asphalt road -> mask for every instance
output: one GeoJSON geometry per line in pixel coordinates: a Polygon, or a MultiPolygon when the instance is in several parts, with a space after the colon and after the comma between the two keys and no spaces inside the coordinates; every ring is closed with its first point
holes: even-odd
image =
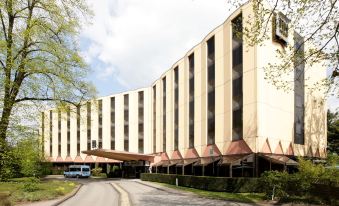
{"type": "Polygon", "coordinates": [[[225,205],[244,206],[251,205],[249,204],[238,203],[228,202],[230,201],[215,200],[204,198],[199,197],[191,193],[157,186],[153,186],[149,183],[146,185],[139,181],[127,180],[123,180],[115,182],[120,185],[124,190],[128,192],[133,204],[133,205],[144,206],[142,205],[149,206],[159,206],[159,205],[163,206],[186,205],[206,205],[204,206],[211,205],[225,205]]]}
{"type": "MultiPolygon", "coordinates": [[[[119,206],[119,197],[121,202],[126,202],[125,199],[134,206],[157,206],[192,205],[202,205],[206,206],[215,205],[246,206],[253,205],[251,204],[241,203],[203,198],[192,193],[173,189],[157,184],[149,182],[144,182],[139,180],[117,179],[94,179],[91,178],[87,179],[72,179],[70,180],[81,182],[83,185],[76,195],[59,205],[62,206],[119,206]],[[111,183],[120,187],[114,189],[111,183]],[[118,189],[123,191],[119,191],[121,195],[117,191],[118,189]]],[[[27,204],[30,206],[47,206],[55,204],[56,200],[40,202],[32,204],[27,204]]],[[[63,177],[59,178],[63,180],[63,177]]]]}
{"type": "Polygon", "coordinates": [[[110,185],[109,181],[91,181],[93,182],[88,182],[84,184],[75,196],[60,204],[60,206],[92,206],[96,205],[105,206],[115,206],[119,205],[119,195],[116,190],[115,191],[111,185],[110,185]]]}

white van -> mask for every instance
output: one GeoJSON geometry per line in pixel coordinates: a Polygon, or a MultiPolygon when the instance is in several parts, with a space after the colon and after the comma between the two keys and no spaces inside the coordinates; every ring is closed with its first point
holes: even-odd
{"type": "Polygon", "coordinates": [[[91,173],[90,168],[90,166],[86,165],[70,165],[68,169],[65,171],[64,172],[64,177],[75,177],[77,178],[82,177],[86,177],[86,178],[90,177],[91,173]]]}

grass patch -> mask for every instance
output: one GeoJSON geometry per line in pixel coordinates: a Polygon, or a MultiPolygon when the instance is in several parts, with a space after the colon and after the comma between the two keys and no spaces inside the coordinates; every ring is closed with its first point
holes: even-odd
{"type": "Polygon", "coordinates": [[[192,188],[172,185],[171,184],[161,183],[153,182],[170,188],[191,192],[200,196],[208,198],[226,200],[239,202],[250,203],[254,203],[265,200],[265,195],[261,193],[237,193],[219,192],[209,191],[192,188]]]}
{"type": "MultiPolygon", "coordinates": [[[[38,181],[33,181],[28,178],[15,178],[17,179],[12,179],[7,182],[0,182],[0,193],[5,194],[11,194],[8,198],[9,201],[15,204],[22,202],[28,202],[46,200],[54,199],[58,197],[63,196],[73,191],[77,185],[77,183],[69,181],[52,180],[38,181]]],[[[0,206],[2,201],[5,201],[4,197],[3,200],[0,199],[0,206]]]]}

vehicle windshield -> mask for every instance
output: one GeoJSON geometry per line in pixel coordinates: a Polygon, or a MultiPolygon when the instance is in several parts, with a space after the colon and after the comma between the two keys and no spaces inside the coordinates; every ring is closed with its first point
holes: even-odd
{"type": "Polygon", "coordinates": [[[88,172],[89,170],[89,168],[82,168],[82,171],[88,172]]]}

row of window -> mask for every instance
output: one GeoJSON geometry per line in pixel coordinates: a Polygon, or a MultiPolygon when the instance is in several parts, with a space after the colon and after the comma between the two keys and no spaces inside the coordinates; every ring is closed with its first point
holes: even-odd
{"type": "MultiPolygon", "coordinates": [[[[242,116],[242,103],[243,99],[242,82],[242,61],[243,63],[242,54],[242,15],[238,15],[232,22],[232,57],[233,55],[232,63],[233,67],[232,71],[233,81],[233,94],[232,92],[233,101],[232,105],[233,111],[233,124],[232,126],[233,140],[237,140],[242,138],[242,131],[243,127],[242,116]]],[[[206,43],[207,45],[207,144],[215,144],[215,39],[213,35],[206,43]]],[[[194,147],[194,71],[194,52],[188,57],[189,73],[189,106],[189,146],[190,148],[194,147]]],[[[179,94],[178,81],[178,66],[174,70],[174,149],[178,150],[178,98],[179,94]]],[[[162,95],[163,107],[163,151],[166,151],[166,76],[162,80],[163,91],[162,95]]],[[[155,152],[156,138],[156,131],[155,127],[156,125],[155,121],[156,115],[155,109],[156,105],[156,88],[154,85],[153,90],[153,116],[154,120],[153,137],[153,149],[155,152]]]]}
{"type": "MultiPolygon", "coordinates": [[[[241,14],[232,20],[232,112],[232,140],[237,140],[242,139],[243,133],[243,56],[242,21],[242,16],[241,14]]],[[[207,47],[207,144],[215,144],[215,39],[213,35],[206,43],[207,47]]],[[[304,115],[303,107],[304,103],[304,75],[303,77],[304,68],[303,64],[299,64],[295,69],[295,76],[299,78],[296,80],[295,89],[295,143],[303,144],[304,139],[303,135],[304,115]]],[[[189,101],[188,105],[189,125],[189,148],[194,147],[194,53],[188,56],[189,76],[189,101]]],[[[179,102],[179,67],[173,69],[174,75],[174,149],[177,150],[179,142],[179,132],[178,128],[179,120],[179,110],[178,106],[179,102]]],[[[139,121],[138,130],[138,138],[139,152],[143,154],[144,140],[144,94],[142,90],[138,95],[139,104],[138,109],[138,117],[139,121]]],[[[162,150],[166,152],[166,76],[162,80],[162,150]]],[[[128,94],[124,94],[124,150],[129,151],[129,101],[128,94]]],[[[111,149],[115,149],[115,98],[111,97],[111,149]]],[[[156,86],[153,86],[153,151],[156,152],[156,97],[156,86]]],[[[91,103],[87,102],[87,150],[91,149],[91,103]]],[[[98,129],[99,148],[102,148],[102,100],[98,100],[99,110],[98,115],[99,131],[98,129]]],[[[77,153],[80,154],[80,119],[77,117],[77,153]]],[[[61,133],[60,114],[58,114],[58,154],[60,155],[61,148],[60,144],[61,140],[61,133]]],[[[67,142],[70,143],[69,122],[69,113],[67,113],[67,142]]],[[[296,46],[303,53],[303,47],[298,46],[298,41],[296,41],[296,46]]],[[[77,114],[80,115],[80,108],[77,108],[77,114]]],[[[67,145],[67,154],[69,154],[69,145],[67,145]]],[[[301,60],[295,59],[296,63],[301,60]]],[[[52,117],[52,113],[50,113],[50,118],[52,117]]],[[[298,36],[297,39],[302,37],[298,36]]]]}
{"type": "Polygon", "coordinates": [[[232,140],[237,140],[242,139],[243,133],[243,107],[242,109],[243,101],[243,89],[242,84],[243,80],[242,76],[243,72],[243,54],[242,56],[243,51],[242,28],[242,14],[232,20],[232,140]]]}
{"type": "MultiPolygon", "coordinates": [[[[144,153],[144,99],[144,94],[142,90],[139,94],[139,106],[138,110],[139,116],[139,124],[138,128],[139,132],[139,153],[144,153]]],[[[128,135],[128,95],[124,95],[124,150],[128,152],[128,146],[129,142],[128,135]]],[[[87,111],[87,150],[90,150],[92,145],[92,148],[96,148],[96,141],[91,141],[91,103],[87,101],[86,105],[87,111]]],[[[111,100],[111,149],[114,150],[115,148],[115,98],[113,97],[109,100],[111,100]]],[[[102,100],[99,100],[98,103],[98,148],[101,149],[102,147],[102,100]]],[[[77,128],[77,155],[80,155],[80,106],[77,106],[76,114],[77,128]]],[[[68,109],[67,112],[67,156],[70,156],[70,109],[68,109]]],[[[58,156],[62,155],[61,154],[61,112],[62,111],[58,110],[58,156]]],[[[50,121],[50,156],[52,156],[52,127],[53,129],[52,121],[50,121]]],[[[42,112],[42,137],[44,142],[44,124],[45,118],[42,112]]],[[[52,119],[53,115],[52,111],[50,111],[50,119],[52,119]]],[[[43,146],[43,152],[44,150],[44,144],[43,146]]]]}

